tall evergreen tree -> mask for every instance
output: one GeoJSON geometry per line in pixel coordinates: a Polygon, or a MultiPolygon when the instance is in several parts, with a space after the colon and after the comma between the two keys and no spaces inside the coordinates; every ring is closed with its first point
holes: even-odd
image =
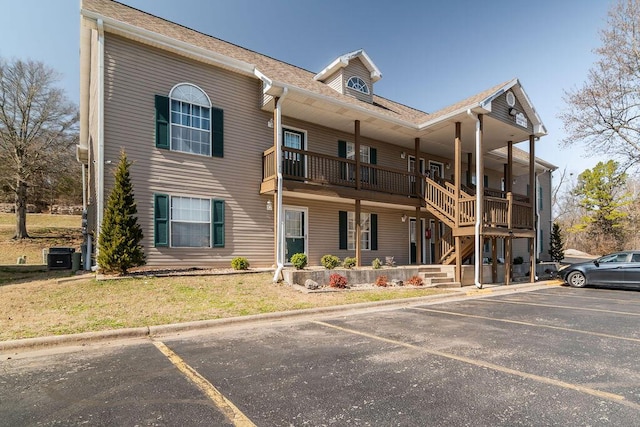
{"type": "Polygon", "coordinates": [[[592,242],[592,250],[598,253],[605,253],[622,249],[624,242],[624,224],[628,214],[623,208],[631,204],[630,195],[625,188],[625,182],[628,174],[621,170],[617,162],[610,160],[605,163],[600,161],[593,169],[587,169],[579,175],[577,185],[572,193],[579,198],[579,206],[586,211],[580,222],[573,227],[577,230],[586,232],[592,242]]]}
{"type": "Polygon", "coordinates": [[[127,159],[124,149],[121,153],[119,163],[114,173],[115,183],[106,205],[102,226],[99,238],[99,251],[97,259],[100,270],[109,273],[127,274],[128,269],[145,264],[145,254],[140,243],[143,237],[142,229],[137,222],[137,210],[132,185],[129,174],[129,168],[132,164],[127,159]]]}
{"type": "Polygon", "coordinates": [[[562,237],[560,226],[558,223],[554,222],[553,225],[550,238],[550,243],[549,254],[553,262],[561,262],[564,258],[564,252],[563,248],[564,244],[562,237]]]}

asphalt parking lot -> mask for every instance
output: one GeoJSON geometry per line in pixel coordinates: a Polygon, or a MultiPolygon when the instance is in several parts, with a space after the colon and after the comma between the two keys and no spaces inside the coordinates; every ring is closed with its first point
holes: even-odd
{"type": "Polygon", "coordinates": [[[551,425],[636,426],[640,423],[640,291],[541,286],[511,293],[494,291],[461,298],[426,301],[408,306],[395,306],[236,325],[178,335],[67,347],[2,353],[0,381],[0,426],[44,425],[218,426],[233,425],[284,426],[543,426],[551,425]]]}

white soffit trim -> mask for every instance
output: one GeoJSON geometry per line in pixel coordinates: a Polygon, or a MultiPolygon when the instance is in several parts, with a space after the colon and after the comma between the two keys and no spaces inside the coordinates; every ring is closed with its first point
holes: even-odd
{"type": "Polygon", "coordinates": [[[395,118],[352,104],[346,103],[334,98],[311,91],[294,86],[291,86],[285,83],[277,81],[272,81],[272,90],[269,92],[274,92],[275,88],[285,88],[290,92],[297,93],[309,97],[317,99],[324,102],[352,110],[354,110],[358,112],[380,120],[388,122],[414,130],[418,130],[418,127],[414,123],[404,120],[395,118]]]}
{"type": "Polygon", "coordinates": [[[173,50],[188,56],[196,58],[204,62],[210,63],[248,75],[254,76],[254,65],[219,54],[205,48],[198,47],[192,44],[180,41],[170,37],[110,18],[88,10],[82,9],[80,14],[89,19],[95,20],[102,19],[104,24],[105,31],[109,31],[113,33],[147,42],[149,44],[173,50]]]}

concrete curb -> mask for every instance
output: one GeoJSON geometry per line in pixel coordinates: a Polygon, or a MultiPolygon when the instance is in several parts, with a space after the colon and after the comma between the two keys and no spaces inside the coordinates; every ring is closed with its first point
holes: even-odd
{"type": "Polygon", "coordinates": [[[288,311],[209,320],[196,321],[173,324],[131,328],[63,335],[0,341],[0,352],[23,350],[29,350],[68,345],[75,345],[125,339],[153,337],[190,331],[188,332],[232,325],[240,325],[248,323],[300,318],[314,315],[344,312],[344,314],[375,307],[397,307],[408,306],[435,300],[450,298],[469,298],[474,296],[481,297],[503,293],[510,293],[523,290],[543,289],[548,286],[560,285],[559,280],[533,283],[513,284],[508,286],[498,285],[489,285],[482,289],[469,289],[461,288],[454,290],[448,289],[447,293],[428,296],[371,302],[288,311]]]}

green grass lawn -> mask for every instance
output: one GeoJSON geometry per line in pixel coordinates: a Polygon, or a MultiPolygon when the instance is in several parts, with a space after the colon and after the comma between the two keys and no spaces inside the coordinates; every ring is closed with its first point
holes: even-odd
{"type": "Polygon", "coordinates": [[[18,257],[26,256],[27,264],[43,264],[42,249],[60,246],[79,249],[82,242],[81,227],[81,216],[73,215],[27,214],[27,231],[31,238],[18,241],[12,239],[15,233],[15,225],[16,219],[15,214],[0,213],[0,265],[15,265],[18,257]]]}
{"type": "Polygon", "coordinates": [[[5,277],[3,284],[1,271],[0,278],[0,340],[6,340],[165,324],[232,317],[266,313],[431,295],[450,292],[442,289],[424,288],[379,289],[322,293],[302,293],[285,284],[272,284],[272,273],[237,274],[208,276],[141,277],[101,281],[94,280],[90,274],[86,280],[59,282],[56,279],[71,273],[58,271],[43,273],[25,273],[24,278],[14,273],[12,278],[5,277]]]}

